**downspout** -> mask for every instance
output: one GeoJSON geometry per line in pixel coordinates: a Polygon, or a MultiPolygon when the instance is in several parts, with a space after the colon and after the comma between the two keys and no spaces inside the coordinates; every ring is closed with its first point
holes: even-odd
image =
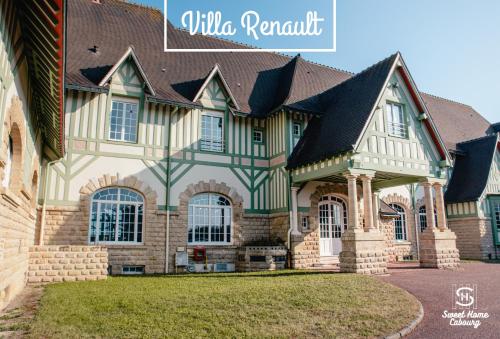
{"type": "Polygon", "coordinates": [[[178,107],[175,107],[173,112],[169,111],[168,139],[167,152],[166,182],[165,202],[166,204],[166,225],[165,248],[165,274],[168,274],[169,270],[169,244],[170,222],[170,212],[169,208],[170,194],[170,167],[171,145],[171,122],[172,116],[178,109],[178,107]]]}
{"type": "Polygon", "coordinates": [[[46,218],[46,204],[48,192],[48,188],[49,170],[51,166],[52,165],[60,160],[61,159],[59,159],[48,162],[46,165],[45,172],[44,193],[42,209],[40,224],[39,238],[39,242],[38,245],[43,246],[44,244],[44,230],[46,218]]]}

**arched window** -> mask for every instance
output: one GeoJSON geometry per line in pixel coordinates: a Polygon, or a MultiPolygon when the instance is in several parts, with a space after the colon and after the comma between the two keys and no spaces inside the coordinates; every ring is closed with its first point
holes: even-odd
{"type": "Polygon", "coordinates": [[[193,244],[227,244],[231,243],[231,224],[232,212],[231,205],[228,199],[220,195],[212,193],[204,193],[193,196],[189,202],[188,215],[188,243],[193,244]]]}
{"type": "Polygon", "coordinates": [[[8,141],[7,157],[6,162],[4,169],[4,176],[2,182],[2,186],[6,188],[8,188],[9,187],[12,169],[12,165],[14,154],[13,141],[11,136],[9,136],[8,141]]]}
{"type": "MultiPolygon", "coordinates": [[[[425,230],[427,227],[427,223],[426,206],[424,205],[419,208],[419,216],[420,230],[421,232],[425,230]]],[[[435,209],[434,212],[435,223],[437,226],[437,215],[435,209]]]]}
{"type": "Polygon", "coordinates": [[[390,204],[391,207],[398,212],[398,217],[394,218],[393,222],[394,224],[394,236],[396,241],[403,241],[407,240],[407,236],[406,217],[405,210],[400,205],[394,204],[390,204]]]}
{"type": "Polygon", "coordinates": [[[142,243],[143,226],[144,201],[142,196],[136,192],[125,188],[114,187],[101,190],[93,194],[90,217],[89,238],[89,243],[142,243]]]}

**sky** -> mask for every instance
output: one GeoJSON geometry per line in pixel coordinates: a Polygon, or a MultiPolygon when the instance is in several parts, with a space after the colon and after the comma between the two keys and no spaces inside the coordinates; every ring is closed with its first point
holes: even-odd
{"type": "MultiPolygon", "coordinates": [[[[337,52],[322,53],[318,52],[301,54],[304,59],[356,73],[400,50],[419,90],[470,105],[491,122],[500,122],[500,106],[497,102],[500,97],[500,0],[337,0],[337,52]]],[[[329,19],[332,4],[326,0],[232,0],[232,8],[225,5],[228,0],[169,0],[169,17],[176,26],[180,26],[180,16],[186,9],[219,10],[230,19],[241,14],[243,8],[254,9],[263,17],[299,19],[298,14],[309,8],[318,11],[329,19]]],[[[260,47],[279,46],[289,42],[282,37],[275,37],[259,40],[260,47]]],[[[307,46],[327,48],[331,37],[326,34],[328,41],[310,39],[307,46]]],[[[163,9],[163,0],[132,0],[136,2],[163,9]]],[[[255,41],[240,35],[230,39],[256,45],[255,41]]],[[[294,39],[294,49],[305,43],[294,39]]]]}

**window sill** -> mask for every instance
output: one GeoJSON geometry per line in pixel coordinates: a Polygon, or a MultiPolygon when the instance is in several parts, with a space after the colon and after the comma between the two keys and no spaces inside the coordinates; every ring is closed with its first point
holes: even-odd
{"type": "Polygon", "coordinates": [[[136,141],[125,141],[119,140],[107,139],[106,142],[114,144],[123,145],[123,144],[128,145],[136,145],[139,143],[136,141]]]}
{"type": "Polygon", "coordinates": [[[406,240],[394,240],[393,244],[396,245],[404,246],[405,245],[411,245],[411,242],[406,240]]]}
{"type": "Polygon", "coordinates": [[[220,243],[221,244],[202,243],[188,243],[187,246],[189,248],[194,248],[199,246],[209,248],[236,248],[239,247],[231,243],[224,244],[220,243]]]}
{"type": "Polygon", "coordinates": [[[22,202],[10,189],[1,187],[3,188],[0,188],[0,194],[4,200],[5,200],[15,207],[17,208],[18,207],[22,204],[22,202]]]}
{"type": "Polygon", "coordinates": [[[394,134],[388,133],[387,135],[390,137],[396,138],[398,139],[409,140],[409,136],[402,136],[394,134]]]}
{"type": "Polygon", "coordinates": [[[126,248],[135,249],[141,249],[141,248],[145,249],[146,247],[147,246],[143,243],[116,243],[106,242],[90,243],[90,242],[87,244],[94,246],[101,246],[111,248],[119,248],[128,249],[126,248]]]}

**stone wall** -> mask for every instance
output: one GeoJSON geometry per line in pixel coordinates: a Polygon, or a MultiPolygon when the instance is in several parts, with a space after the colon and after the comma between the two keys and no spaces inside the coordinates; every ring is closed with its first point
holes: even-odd
{"type": "Polygon", "coordinates": [[[100,245],[107,248],[109,256],[109,264],[112,274],[121,274],[123,265],[136,265],[145,267],[145,273],[165,273],[165,245],[166,211],[157,210],[156,194],[153,190],[134,177],[120,178],[116,176],[105,175],[97,180],[92,180],[80,190],[81,196],[79,206],[46,206],[46,220],[44,228],[44,245],[88,245],[88,235],[90,199],[94,192],[105,187],[115,186],[131,188],[142,194],[145,199],[145,210],[143,224],[143,242],[139,244],[116,245],[112,244],[100,245]]]}
{"type": "Polygon", "coordinates": [[[394,262],[403,260],[403,257],[412,256],[415,261],[417,258],[417,241],[415,235],[415,216],[414,211],[411,207],[410,201],[406,198],[398,194],[390,194],[382,199],[385,203],[390,204],[392,203],[397,204],[405,210],[406,220],[407,241],[396,241],[394,233],[394,224],[392,218],[380,218],[379,220],[382,231],[383,231],[386,244],[386,254],[387,252],[389,262],[394,262]]]}
{"type": "Polygon", "coordinates": [[[34,245],[36,216],[36,199],[38,192],[38,172],[40,165],[38,154],[39,145],[32,145],[28,145],[27,124],[23,104],[17,96],[13,96],[11,100],[6,100],[5,104],[8,108],[5,112],[5,119],[3,123],[3,133],[0,137],[0,310],[8,304],[24,287],[27,280],[28,258],[28,251],[30,246],[34,245]],[[8,183],[3,181],[6,175],[8,140],[12,137],[13,152],[11,163],[10,179],[8,183]],[[27,186],[25,177],[32,178],[31,186],[27,186]],[[33,154],[28,152],[28,146],[31,146],[33,154]],[[25,162],[29,161],[29,165],[25,162]]]}
{"type": "Polygon", "coordinates": [[[28,283],[32,284],[58,282],[93,280],[106,279],[108,271],[108,257],[106,248],[98,246],[34,246],[30,248],[29,255],[28,283]]]}
{"type": "Polygon", "coordinates": [[[457,238],[456,242],[462,259],[473,259],[480,260],[492,258],[496,256],[494,243],[490,218],[478,217],[467,217],[463,218],[448,218],[448,227],[456,234],[457,238]]]}
{"type": "Polygon", "coordinates": [[[189,200],[195,195],[208,192],[217,193],[225,196],[230,200],[232,209],[232,240],[230,245],[203,245],[206,249],[208,263],[236,263],[238,248],[246,243],[258,240],[270,240],[270,217],[266,215],[244,213],[242,199],[235,189],[228,186],[224,183],[218,183],[213,180],[212,181],[188,185],[185,191],[180,194],[179,199],[179,205],[176,211],[170,213],[169,252],[169,272],[175,272],[175,254],[178,248],[184,248],[191,252],[196,245],[188,245],[187,241],[188,229],[188,208],[189,200]]]}

